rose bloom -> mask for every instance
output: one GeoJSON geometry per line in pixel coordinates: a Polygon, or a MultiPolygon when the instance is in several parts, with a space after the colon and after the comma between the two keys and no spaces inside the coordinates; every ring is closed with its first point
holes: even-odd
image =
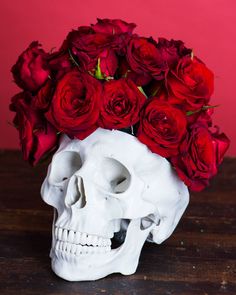
{"type": "Polygon", "coordinates": [[[197,122],[190,127],[185,141],[183,141],[179,149],[179,154],[171,158],[170,160],[176,171],[178,175],[191,190],[196,191],[200,191],[206,187],[209,183],[209,179],[217,173],[217,169],[219,165],[222,161],[223,157],[229,146],[230,141],[229,140],[224,133],[220,133],[218,132],[212,133],[208,130],[208,126],[201,121],[197,122]]]}
{"type": "Polygon", "coordinates": [[[115,36],[113,35],[96,32],[90,27],[83,26],[75,30],[71,31],[68,35],[62,46],[62,50],[70,50],[82,70],[91,72],[94,74],[99,58],[102,60],[100,65],[102,72],[105,76],[113,76],[117,68],[117,58],[113,46],[115,36]]]}
{"type": "Polygon", "coordinates": [[[141,114],[140,124],[137,135],[138,139],[143,143],[146,144],[151,151],[160,155],[166,158],[178,154],[178,148],[186,133],[186,117],[184,113],[180,110],[174,107],[167,102],[161,102],[158,98],[154,97],[148,100],[141,114]]]}
{"type": "Polygon", "coordinates": [[[101,85],[99,81],[88,74],[76,71],[72,71],[63,76],[63,77],[58,83],[53,96],[49,109],[46,113],[46,117],[51,124],[58,130],[65,133],[71,137],[76,137],[82,140],[98,128],[97,122],[99,114],[99,108],[101,100],[101,85]]]}
{"type": "Polygon", "coordinates": [[[128,79],[123,78],[118,80],[113,80],[104,83],[102,95],[102,101],[99,120],[99,126],[104,128],[113,129],[120,129],[129,127],[137,123],[139,119],[140,110],[145,102],[147,98],[140,91],[136,85],[132,81],[128,79]]]}
{"type": "Polygon", "coordinates": [[[34,41],[29,46],[19,57],[16,63],[11,70],[15,81],[18,86],[25,90],[31,91],[33,92],[38,90],[45,82],[47,80],[50,73],[47,62],[47,55],[44,50],[39,46],[41,46],[38,42],[34,41]]]}
{"type": "Polygon", "coordinates": [[[136,24],[132,23],[128,23],[119,19],[97,19],[97,23],[94,25],[92,25],[93,30],[98,33],[104,33],[112,35],[118,34],[127,33],[131,34],[134,29],[136,26],[136,24]]]}
{"type": "MultiPolygon", "coordinates": [[[[119,62],[118,60],[119,66],[116,72],[116,76],[119,77],[124,77],[130,79],[138,86],[143,86],[147,85],[150,81],[150,76],[146,74],[139,74],[133,71],[129,65],[125,57],[121,56],[123,57],[119,57],[119,62]]],[[[154,81],[156,81],[155,79],[154,81]]]]}
{"type": "Polygon", "coordinates": [[[17,128],[19,132],[20,143],[23,154],[23,158],[31,164],[36,165],[43,156],[47,153],[54,149],[57,145],[57,132],[55,128],[48,122],[46,120],[42,112],[34,110],[31,106],[32,97],[29,92],[23,92],[14,96],[10,105],[10,110],[16,112],[13,122],[17,128]]]}
{"type": "Polygon", "coordinates": [[[62,76],[73,69],[76,65],[74,65],[69,54],[68,50],[65,50],[61,49],[61,50],[51,53],[47,58],[48,66],[50,69],[51,75],[50,75],[52,79],[56,79],[57,80],[61,78],[62,78],[62,76]]]}
{"type": "Polygon", "coordinates": [[[209,101],[214,89],[214,76],[212,72],[205,66],[205,64],[195,57],[192,60],[190,56],[186,56],[180,59],[176,67],[172,70],[170,70],[166,78],[166,83],[168,94],[168,99],[172,104],[181,106],[185,111],[197,110],[201,109],[204,105],[208,104],[209,101]]]}
{"type": "Polygon", "coordinates": [[[192,50],[185,47],[183,42],[180,40],[175,40],[171,39],[170,41],[164,38],[158,38],[157,48],[158,48],[163,59],[164,60],[165,60],[170,68],[171,68],[176,65],[181,57],[188,55],[190,56],[192,50]]]}
{"type": "Polygon", "coordinates": [[[44,86],[40,88],[40,89],[37,93],[33,98],[31,104],[33,109],[45,111],[48,109],[52,99],[53,94],[55,90],[55,81],[54,81],[50,79],[44,84],[44,86]]]}
{"type": "Polygon", "coordinates": [[[106,19],[98,19],[98,22],[94,25],[92,25],[93,30],[97,33],[101,33],[109,35],[112,37],[112,41],[109,48],[113,48],[114,52],[120,56],[124,56],[126,55],[126,51],[127,45],[132,35],[133,30],[136,26],[136,24],[132,23],[128,23],[119,19],[112,19],[114,20],[106,19]]]}
{"type": "Polygon", "coordinates": [[[130,67],[133,71],[144,76],[149,77],[149,81],[153,78],[157,80],[163,79],[165,73],[168,69],[167,63],[163,59],[161,53],[157,47],[156,43],[153,39],[141,37],[133,36],[130,40],[128,45],[127,52],[127,60],[130,67]]]}

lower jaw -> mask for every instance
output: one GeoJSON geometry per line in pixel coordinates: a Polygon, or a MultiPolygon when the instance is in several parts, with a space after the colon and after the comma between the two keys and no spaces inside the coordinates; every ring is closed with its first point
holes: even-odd
{"type": "Polygon", "coordinates": [[[118,272],[122,272],[116,264],[115,259],[120,249],[118,248],[105,253],[94,254],[88,253],[84,253],[77,255],[54,249],[53,254],[51,257],[52,261],[51,262],[53,271],[60,277],[66,280],[71,281],[81,281],[96,280],[104,277],[112,273],[118,272]]]}
{"type": "Polygon", "coordinates": [[[50,256],[52,260],[52,270],[60,277],[69,281],[86,281],[95,280],[106,277],[108,275],[114,273],[120,273],[124,275],[128,275],[132,274],[136,271],[141,249],[148,235],[149,231],[144,231],[138,230],[140,226],[140,222],[138,219],[130,222],[129,226],[128,226],[125,239],[122,245],[105,253],[91,253],[75,255],[58,250],[55,249],[55,237],[53,236],[52,250],[50,256]],[[132,242],[135,236],[136,243],[132,242]]]}

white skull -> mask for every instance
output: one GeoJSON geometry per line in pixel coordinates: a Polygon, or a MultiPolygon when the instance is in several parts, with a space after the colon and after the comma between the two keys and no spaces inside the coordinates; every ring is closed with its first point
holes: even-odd
{"type": "Polygon", "coordinates": [[[59,276],[70,281],[96,280],[117,272],[127,275],[135,272],[137,267],[141,250],[146,240],[159,244],[171,235],[187,206],[189,199],[188,189],[175,173],[166,159],[152,152],[135,137],[121,131],[112,131],[99,128],[87,138],[81,141],[76,139],[72,140],[65,135],[62,139],[59,149],[54,155],[41,189],[41,194],[44,201],[55,208],[54,214],[52,246],[50,256],[52,260],[52,269],[59,276]],[[111,242],[115,232],[123,239],[123,243],[116,249],[111,249],[111,242]]]}

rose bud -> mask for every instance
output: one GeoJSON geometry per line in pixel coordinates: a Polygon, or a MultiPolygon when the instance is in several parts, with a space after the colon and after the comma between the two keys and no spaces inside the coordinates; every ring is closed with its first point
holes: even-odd
{"type": "Polygon", "coordinates": [[[111,129],[120,129],[129,127],[135,124],[139,121],[140,111],[142,107],[146,100],[146,97],[140,91],[136,85],[132,81],[128,79],[123,78],[118,80],[113,80],[104,83],[102,95],[102,101],[99,120],[99,126],[104,128],[111,129]]]}
{"type": "Polygon", "coordinates": [[[186,117],[184,113],[180,110],[174,107],[167,102],[161,102],[158,98],[154,97],[149,99],[143,109],[141,115],[140,124],[137,135],[138,139],[143,143],[146,144],[151,151],[160,155],[163,157],[167,158],[174,155],[177,155],[179,146],[183,139],[186,133],[186,117]]]}
{"type": "Polygon", "coordinates": [[[99,108],[101,101],[101,85],[99,81],[88,74],[76,71],[72,71],[64,75],[57,85],[49,109],[45,115],[49,122],[58,130],[65,133],[69,136],[78,138],[82,140],[98,128],[97,122],[99,114],[99,108]]]}
{"type": "Polygon", "coordinates": [[[31,164],[36,165],[39,161],[45,154],[49,152],[57,146],[57,132],[55,128],[48,122],[46,120],[42,112],[36,110],[32,108],[30,104],[32,100],[31,94],[28,92],[23,92],[14,96],[10,106],[10,110],[16,112],[13,122],[17,128],[19,132],[20,143],[23,154],[23,158],[31,164]]]}
{"type": "Polygon", "coordinates": [[[214,88],[214,76],[212,72],[205,66],[205,64],[195,57],[193,58],[186,56],[180,59],[176,67],[172,70],[170,70],[166,78],[166,83],[168,94],[168,101],[173,104],[178,105],[185,111],[193,111],[200,110],[204,105],[208,104],[210,98],[213,92],[214,88]]]}
{"type": "Polygon", "coordinates": [[[179,150],[179,155],[174,156],[170,159],[172,164],[176,170],[178,175],[191,190],[196,191],[200,191],[204,189],[209,183],[209,179],[214,176],[217,172],[218,165],[222,162],[223,156],[229,146],[229,139],[223,134],[213,134],[208,130],[208,126],[201,122],[197,122],[190,127],[186,137],[186,140],[181,143],[179,150]]]}
{"type": "Polygon", "coordinates": [[[98,66],[100,66],[101,73],[104,78],[107,77],[113,77],[117,69],[118,63],[118,61],[115,53],[114,50],[106,49],[100,53],[99,58],[99,62],[98,66]]]}
{"type": "Polygon", "coordinates": [[[37,91],[45,82],[47,80],[50,73],[47,62],[47,55],[43,49],[42,49],[40,44],[36,41],[33,41],[29,46],[19,57],[16,63],[11,70],[16,84],[23,89],[33,92],[37,91]]]}

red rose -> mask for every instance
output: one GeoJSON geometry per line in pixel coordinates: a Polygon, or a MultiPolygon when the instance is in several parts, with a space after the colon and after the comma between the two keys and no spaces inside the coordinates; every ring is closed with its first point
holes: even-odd
{"type": "Polygon", "coordinates": [[[72,137],[76,137],[82,140],[96,130],[99,113],[99,107],[101,99],[101,85],[99,81],[88,74],[75,71],[68,73],[59,81],[52,99],[50,107],[46,115],[46,117],[51,124],[55,126],[59,131],[63,132],[72,137]]]}
{"type": "Polygon", "coordinates": [[[126,56],[126,48],[132,34],[132,32],[136,26],[134,23],[128,23],[119,19],[112,19],[114,20],[106,19],[98,19],[98,22],[94,25],[92,25],[93,30],[97,33],[102,33],[108,35],[110,35],[112,41],[110,45],[110,49],[112,47],[116,54],[124,56],[125,54],[126,56]]]}
{"type": "Polygon", "coordinates": [[[119,60],[119,65],[118,69],[116,73],[116,76],[120,77],[124,77],[130,79],[138,86],[144,86],[150,82],[150,76],[136,73],[130,67],[125,57],[120,57],[119,60]]]}
{"type": "Polygon", "coordinates": [[[190,189],[194,191],[200,191],[206,187],[209,183],[209,179],[214,176],[217,172],[218,165],[221,163],[224,155],[229,146],[229,139],[223,134],[213,134],[209,132],[207,125],[198,122],[191,126],[187,135],[186,140],[182,142],[179,151],[179,155],[175,156],[170,159],[172,164],[175,168],[179,176],[190,189]]]}
{"type": "Polygon", "coordinates": [[[119,19],[112,19],[114,20],[108,19],[97,19],[97,23],[94,25],[92,25],[92,29],[93,28],[95,32],[100,33],[104,33],[112,35],[116,34],[127,33],[131,34],[133,30],[136,26],[136,24],[132,23],[128,23],[119,19]]]}
{"type": "Polygon", "coordinates": [[[50,69],[52,78],[57,80],[61,78],[63,75],[72,70],[73,67],[75,67],[75,63],[74,65],[72,61],[68,51],[63,50],[59,50],[59,51],[51,53],[48,57],[47,61],[50,69]]]}
{"type": "Polygon", "coordinates": [[[140,110],[145,102],[146,98],[140,91],[137,87],[131,80],[122,78],[124,79],[114,80],[104,83],[102,95],[102,103],[100,112],[99,125],[101,127],[111,129],[120,129],[129,127],[137,123],[139,119],[140,110]]]}
{"type": "Polygon", "coordinates": [[[219,129],[217,129],[217,131],[211,134],[212,136],[212,141],[214,149],[215,155],[216,164],[217,166],[221,164],[223,160],[223,158],[225,154],[229,147],[230,143],[230,141],[224,133],[219,133],[219,129]]]}
{"type": "Polygon", "coordinates": [[[170,41],[164,38],[160,38],[158,39],[157,48],[158,48],[163,59],[164,60],[166,61],[169,67],[172,67],[176,65],[181,57],[188,55],[190,56],[192,50],[185,47],[183,42],[179,40],[175,40],[171,39],[170,41]]]}
{"type": "Polygon", "coordinates": [[[47,60],[47,55],[44,50],[40,48],[41,45],[36,41],[31,43],[27,49],[20,55],[16,63],[11,70],[15,81],[17,85],[23,89],[34,92],[38,90],[45,82],[47,80],[50,73],[46,60],[47,60]]]}
{"type": "Polygon", "coordinates": [[[49,79],[44,86],[40,89],[35,97],[33,97],[32,102],[32,107],[39,110],[47,110],[49,106],[55,89],[55,82],[49,79]]]}
{"type": "Polygon", "coordinates": [[[187,55],[180,60],[175,69],[171,70],[167,76],[166,81],[167,88],[168,92],[168,100],[173,104],[180,105],[184,110],[189,111],[193,110],[198,110],[208,103],[211,96],[213,92],[214,86],[214,76],[212,72],[196,57],[192,59],[187,55]]]}
{"type": "Polygon", "coordinates": [[[116,70],[117,66],[117,59],[113,48],[114,36],[109,34],[99,33],[95,32],[91,27],[79,27],[78,30],[74,30],[68,34],[66,41],[64,42],[63,49],[66,47],[70,50],[80,67],[85,71],[89,71],[94,74],[99,58],[102,59],[102,62],[103,63],[109,64],[109,72],[102,73],[108,76],[113,76],[116,70]]]}
{"type": "Polygon", "coordinates": [[[186,133],[186,117],[184,113],[178,109],[172,106],[167,102],[158,101],[160,100],[155,97],[148,100],[141,114],[140,125],[138,131],[137,136],[140,141],[148,146],[151,151],[160,155],[167,158],[174,155],[178,154],[178,148],[186,133]]]}
{"type": "Polygon", "coordinates": [[[105,50],[101,52],[99,56],[100,62],[100,68],[101,72],[104,77],[113,77],[116,71],[118,65],[118,61],[115,53],[114,50],[105,49],[105,50]]]}
{"type": "Polygon", "coordinates": [[[20,144],[22,149],[24,161],[25,160],[29,161],[32,165],[36,165],[41,158],[48,152],[55,148],[57,144],[57,134],[55,129],[45,119],[42,113],[33,109],[30,104],[32,100],[30,93],[24,92],[14,95],[10,106],[10,110],[16,112],[16,114],[13,121],[14,125],[18,128],[20,140],[20,144]]]}
{"type": "Polygon", "coordinates": [[[163,79],[164,75],[168,68],[167,63],[163,59],[161,53],[157,47],[156,43],[153,39],[149,38],[149,39],[142,37],[133,36],[130,40],[128,45],[127,52],[127,60],[132,70],[138,74],[143,75],[151,80],[152,77],[158,80],[163,79]]]}

